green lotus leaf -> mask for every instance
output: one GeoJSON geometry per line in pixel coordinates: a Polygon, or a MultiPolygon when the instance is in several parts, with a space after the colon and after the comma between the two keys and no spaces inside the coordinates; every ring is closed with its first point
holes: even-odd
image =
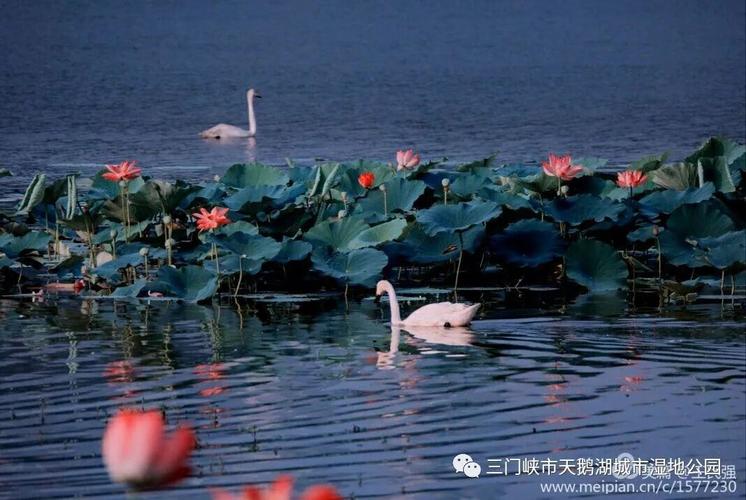
{"type": "Polygon", "coordinates": [[[45,193],[45,186],[46,174],[36,174],[27,187],[24,195],[16,210],[16,215],[26,215],[37,205],[43,201],[45,193]]]}
{"type": "Polygon", "coordinates": [[[225,196],[226,190],[222,184],[216,183],[209,183],[189,194],[183,199],[179,206],[185,210],[199,202],[203,205],[212,205],[219,204],[225,196]]]}
{"type": "Polygon", "coordinates": [[[484,223],[499,216],[502,209],[494,202],[475,200],[476,201],[445,205],[437,205],[431,208],[418,212],[417,219],[427,234],[434,235],[443,232],[450,232],[463,231],[475,225],[484,223]]]}
{"type": "Polygon", "coordinates": [[[4,255],[0,254],[0,269],[13,267],[16,264],[14,260],[11,259],[4,255]]]}
{"type": "Polygon", "coordinates": [[[365,219],[370,222],[379,222],[387,219],[393,213],[405,213],[410,211],[417,200],[425,191],[426,186],[425,183],[419,180],[406,180],[402,178],[394,178],[385,183],[386,193],[386,207],[384,207],[384,193],[380,190],[372,190],[366,197],[359,199],[354,209],[354,213],[364,215],[365,219]],[[388,210],[384,214],[384,208],[388,210]]]}
{"type": "Polygon", "coordinates": [[[699,158],[697,165],[697,172],[700,185],[704,185],[705,182],[712,182],[718,191],[729,193],[735,191],[736,187],[726,160],[725,156],[720,156],[713,158],[699,158]]]}
{"type": "Polygon", "coordinates": [[[701,257],[698,247],[698,241],[704,238],[720,236],[735,229],[735,225],[728,215],[724,212],[720,203],[714,200],[692,205],[682,205],[671,214],[667,222],[667,229],[660,234],[660,241],[662,254],[670,264],[678,266],[685,265],[692,267],[703,267],[709,265],[701,257]]]}
{"type": "Polygon", "coordinates": [[[152,211],[169,214],[178,208],[186,197],[195,192],[199,191],[198,187],[190,185],[182,181],[178,181],[174,183],[158,180],[148,180],[144,184],[137,192],[130,195],[130,203],[136,207],[145,207],[152,211]]]}
{"type": "Polygon", "coordinates": [[[654,239],[655,237],[653,233],[653,225],[646,225],[638,228],[628,233],[627,238],[629,241],[638,242],[645,242],[654,239]]]}
{"type": "Polygon", "coordinates": [[[258,230],[257,226],[248,222],[244,221],[238,221],[222,226],[214,231],[215,235],[224,235],[229,236],[235,233],[243,233],[253,235],[258,235],[258,230]]]}
{"type": "Polygon", "coordinates": [[[356,249],[374,246],[399,238],[407,225],[407,221],[403,219],[393,219],[393,220],[371,227],[360,232],[348,245],[348,249],[356,249]]]}
{"type": "Polygon", "coordinates": [[[540,193],[556,192],[558,185],[557,177],[547,176],[540,168],[532,167],[524,167],[523,171],[529,169],[533,170],[534,174],[525,176],[516,177],[504,175],[503,171],[500,171],[501,175],[499,178],[501,184],[506,185],[513,191],[526,191],[532,193],[540,193]]]}
{"type": "Polygon", "coordinates": [[[696,188],[700,187],[696,166],[689,163],[677,163],[666,165],[650,173],[650,177],[653,183],[666,189],[670,189],[682,191],[691,188],[696,188]]]}
{"type": "Polygon", "coordinates": [[[316,270],[343,283],[364,286],[373,286],[388,263],[388,258],[384,252],[370,248],[363,248],[344,253],[332,253],[322,249],[316,249],[312,254],[312,262],[316,270]]]}
{"type": "Polygon", "coordinates": [[[708,158],[713,159],[719,157],[723,158],[727,166],[729,166],[746,153],[746,146],[735,142],[725,138],[712,137],[705,142],[695,153],[686,158],[686,162],[694,165],[698,164],[699,160],[703,158],[708,158]]]}
{"type": "Polygon", "coordinates": [[[718,237],[708,237],[700,239],[698,247],[703,253],[701,258],[711,265],[719,269],[727,269],[739,264],[746,265],[746,230],[728,232],[718,237]]]}
{"type": "Polygon", "coordinates": [[[313,247],[310,243],[304,241],[289,239],[287,239],[281,243],[281,248],[278,254],[273,257],[273,261],[281,263],[287,263],[293,261],[300,261],[305,259],[312,251],[313,247]]]}
{"type": "Polygon", "coordinates": [[[49,243],[52,236],[47,233],[39,231],[31,231],[22,236],[17,237],[10,234],[0,234],[0,253],[5,254],[8,258],[15,259],[19,257],[33,253],[38,253],[43,254],[47,252],[49,243]]]}
{"type": "Polygon", "coordinates": [[[314,181],[307,193],[307,197],[312,197],[319,196],[323,197],[327,195],[332,188],[338,181],[338,176],[340,168],[340,163],[328,163],[326,164],[316,166],[314,170],[314,181]]]}
{"type": "Polygon", "coordinates": [[[506,262],[524,267],[532,267],[550,262],[560,255],[564,249],[564,241],[560,237],[556,228],[553,224],[536,220],[522,220],[508,226],[503,233],[493,236],[490,241],[490,249],[493,255],[506,262]]]}
{"type": "MultiPolygon", "coordinates": [[[[104,198],[113,199],[120,195],[121,189],[118,182],[108,180],[102,177],[108,171],[104,169],[96,173],[93,178],[91,188],[89,195],[95,198],[104,198]]],[[[145,180],[141,177],[137,177],[127,183],[127,189],[130,194],[135,193],[144,186],[145,180]]]]}
{"type": "Polygon", "coordinates": [[[604,167],[608,162],[609,160],[595,157],[584,157],[580,158],[574,158],[573,165],[583,166],[584,171],[581,175],[592,175],[595,171],[604,167]]]}
{"type": "Polygon", "coordinates": [[[305,192],[305,187],[301,185],[293,186],[289,188],[281,185],[259,185],[257,186],[249,186],[242,189],[223,200],[224,205],[232,210],[244,213],[255,213],[267,207],[276,208],[281,208],[287,203],[294,200],[305,192]]]}
{"type": "Polygon", "coordinates": [[[50,273],[56,274],[58,278],[62,279],[69,278],[79,278],[83,276],[82,269],[84,262],[84,257],[77,255],[72,255],[61,262],[50,268],[50,273]]]}
{"type": "Polygon", "coordinates": [[[207,299],[213,296],[217,290],[218,286],[217,275],[202,267],[193,265],[189,265],[178,269],[166,266],[162,267],[158,270],[157,280],[147,287],[151,290],[160,292],[167,296],[176,298],[191,302],[199,302],[207,299]]]}
{"type": "Polygon", "coordinates": [[[130,285],[117,287],[108,297],[115,298],[122,298],[122,299],[139,297],[148,284],[148,281],[145,279],[137,279],[134,283],[130,285]]]}
{"type": "Polygon", "coordinates": [[[628,274],[628,269],[620,254],[610,245],[596,240],[586,239],[574,242],[568,249],[566,255],[566,273],[569,278],[593,292],[624,288],[628,274]]]}
{"type": "Polygon", "coordinates": [[[361,186],[358,181],[359,175],[365,172],[372,172],[375,177],[372,189],[377,189],[379,185],[387,182],[395,176],[395,172],[393,168],[381,163],[362,161],[349,163],[341,165],[338,174],[338,182],[336,189],[340,192],[346,192],[351,199],[357,198],[365,194],[366,189],[361,186]]]}
{"type": "Polygon", "coordinates": [[[139,253],[139,251],[128,253],[124,253],[120,248],[120,255],[116,258],[91,270],[91,273],[101,277],[112,282],[119,282],[121,277],[120,274],[121,269],[129,267],[136,267],[144,264],[144,258],[139,253]]]}
{"type": "MultiPolygon", "coordinates": [[[[412,224],[405,231],[405,235],[402,241],[392,243],[386,246],[386,252],[391,255],[400,256],[410,262],[420,264],[429,264],[448,261],[459,257],[459,243],[458,234],[451,232],[440,232],[433,236],[427,235],[419,224],[412,224]]],[[[478,247],[484,235],[484,226],[478,225],[463,232],[464,252],[473,253],[478,247]]]]}
{"type": "Polygon", "coordinates": [[[361,233],[369,227],[360,216],[349,216],[336,221],[326,221],[318,223],[305,234],[304,239],[315,246],[328,246],[337,251],[348,251],[350,243],[361,233]]]}
{"type": "MultiPolygon", "coordinates": [[[[608,198],[616,201],[620,201],[629,197],[629,188],[621,188],[613,181],[595,176],[585,176],[573,181],[572,193],[591,194],[603,198],[608,198]]],[[[655,187],[652,183],[646,183],[633,189],[633,196],[655,187]]]]}
{"type": "Polygon", "coordinates": [[[546,213],[558,222],[564,222],[574,225],[579,225],[586,221],[592,221],[600,222],[607,218],[613,219],[619,215],[624,209],[624,205],[610,200],[597,197],[593,195],[584,194],[582,195],[572,196],[565,198],[555,198],[551,204],[546,205],[546,213]]]}
{"type": "Polygon", "coordinates": [[[531,202],[526,196],[513,193],[501,186],[496,186],[490,185],[481,189],[478,193],[478,197],[486,200],[494,202],[501,207],[506,207],[512,210],[528,209],[536,212],[537,210],[531,202]]]}
{"type": "Polygon", "coordinates": [[[456,172],[464,172],[479,175],[483,177],[487,177],[493,173],[491,169],[497,166],[496,153],[485,158],[456,166],[456,172]]]}
{"type": "Polygon", "coordinates": [[[704,184],[701,188],[691,188],[681,191],[668,189],[654,192],[640,199],[639,203],[645,208],[655,213],[663,213],[668,214],[672,212],[682,205],[691,204],[695,204],[710,199],[715,192],[715,186],[709,182],[704,184]]]}
{"type": "Polygon", "coordinates": [[[212,234],[207,237],[207,241],[216,243],[219,246],[237,255],[244,255],[249,259],[258,261],[271,259],[277,255],[281,248],[281,244],[273,239],[262,236],[240,232],[236,232],[230,235],[220,234],[212,234]]]}
{"type": "Polygon", "coordinates": [[[644,157],[634,162],[630,166],[630,170],[640,170],[647,173],[655,170],[661,167],[664,163],[668,157],[668,153],[664,153],[660,155],[655,155],[644,157]]]}
{"type": "Polygon", "coordinates": [[[236,188],[243,188],[251,186],[284,186],[288,184],[289,178],[283,171],[277,168],[257,163],[252,163],[248,164],[234,164],[225,173],[220,180],[225,185],[236,188]]]}
{"type": "MultiPolygon", "coordinates": [[[[461,174],[451,181],[449,187],[449,197],[452,194],[462,199],[471,199],[481,190],[487,186],[493,184],[489,178],[484,176],[466,173],[468,174],[461,174]]],[[[442,188],[437,191],[442,197],[442,188]]]]}
{"type": "MultiPolygon", "coordinates": [[[[240,272],[247,275],[257,275],[262,269],[262,267],[266,260],[257,260],[250,258],[245,258],[240,255],[233,253],[228,254],[220,257],[220,266],[219,271],[222,276],[234,275],[240,272]]],[[[213,259],[208,259],[203,262],[203,267],[213,273],[217,274],[217,267],[213,259]]]]}

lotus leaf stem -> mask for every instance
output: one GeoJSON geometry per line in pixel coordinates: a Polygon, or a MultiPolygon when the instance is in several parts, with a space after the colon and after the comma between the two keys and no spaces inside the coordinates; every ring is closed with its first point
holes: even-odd
{"type": "Polygon", "coordinates": [[[461,266],[463,254],[463,246],[464,248],[462,232],[457,232],[459,239],[459,245],[460,243],[459,250],[460,248],[459,254],[459,258],[457,267],[454,287],[454,291],[458,290],[458,285],[459,277],[461,266]]]}

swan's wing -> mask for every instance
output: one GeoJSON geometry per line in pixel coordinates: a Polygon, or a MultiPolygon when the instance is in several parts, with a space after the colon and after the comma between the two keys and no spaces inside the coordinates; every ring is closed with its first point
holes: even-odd
{"type": "Polygon", "coordinates": [[[404,322],[406,325],[439,326],[443,326],[447,324],[450,326],[463,326],[469,323],[475,314],[480,304],[470,305],[460,303],[440,302],[442,303],[429,304],[422,307],[413,312],[404,322]]]}
{"type": "Polygon", "coordinates": [[[223,123],[221,123],[201,132],[200,135],[203,138],[210,138],[215,139],[237,137],[246,137],[250,134],[245,130],[239,127],[223,123]]]}

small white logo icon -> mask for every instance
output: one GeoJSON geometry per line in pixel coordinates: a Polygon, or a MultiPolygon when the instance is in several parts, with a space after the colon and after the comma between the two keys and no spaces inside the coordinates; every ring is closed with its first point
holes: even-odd
{"type": "Polygon", "coordinates": [[[468,478],[477,478],[481,473],[481,467],[478,463],[474,462],[468,454],[458,454],[453,459],[452,463],[454,468],[457,473],[463,472],[468,478]]]}
{"type": "Polygon", "coordinates": [[[634,464],[635,459],[633,455],[627,452],[620,453],[614,461],[612,468],[612,475],[617,479],[625,479],[630,480],[636,478],[639,474],[634,464]]]}

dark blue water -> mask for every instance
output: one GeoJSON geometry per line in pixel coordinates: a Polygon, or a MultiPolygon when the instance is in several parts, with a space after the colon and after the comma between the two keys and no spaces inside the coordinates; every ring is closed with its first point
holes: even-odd
{"type": "Polygon", "coordinates": [[[605,157],[617,164],[669,150],[676,159],[695,149],[706,136],[719,133],[743,141],[746,136],[746,9],[743,1],[507,2],[201,2],[31,2],[2,0],[0,4],[0,164],[26,177],[33,172],[89,171],[108,161],[137,158],[151,174],[202,178],[208,174],[194,168],[219,169],[250,158],[277,164],[288,157],[305,164],[316,158],[346,159],[363,157],[390,160],[398,147],[413,146],[427,158],[474,159],[498,150],[501,161],[536,161],[551,151],[605,157]],[[259,133],[255,143],[216,144],[198,139],[197,132],[220,121],[246,126],[245,90],[252,85],[266,96],[257,106],[259,133]]]}
{"type": "MultiPolygon", "coordinates": [[[[389,312],[367,300],[352,303],[346,312],[340,296],[321,302],[256,302],[207,306],[133,303],[48,297],[45,303],[0,298],[0,498],[123,498],[123,489],[109,480],[99,454],[106,419],[123,406],[164,409],[170,423],[191,422],[201,443],[193,456],[194,475],[175,488],[142,497],[206,499],[208,487],[268,483],[279,473],[293,473],[301,486],[330,481],[348,498],[440,499],[571,498],[566,494],[541,494],[540,483],[614,483],[612,476],[488,475],[489,459],[541,459],[614,458],[624,451],[640,458],[694,459],[717,458],[736,469],[736,493],[728,495],[702,491],[662,497],[694,499],[743,497],[746,468],[746,355],[742,315],[734,314],[729,300],[619,316],[627,304],[615,299],[606,305],[583,296],[573,303],[550,305],[544,312],[515,306],[515,295],[468,293],[486,305],[468,331],[426,329],[393,331],[385,324],[389,312]],[[454,455],[468,452],[484,471],[480,478],[467,478],[452,469],[454,455]]],[[[401,290],[405,314],[435,298],[401,290]]],[[[661,496],[636,494],[617,498],[653,499],[661,496]]],[[[620,483],[640,485],[651,481],[640,478],[620,483]]],[[[592,493],[584,498],[612,498],[592,493]]]]}

